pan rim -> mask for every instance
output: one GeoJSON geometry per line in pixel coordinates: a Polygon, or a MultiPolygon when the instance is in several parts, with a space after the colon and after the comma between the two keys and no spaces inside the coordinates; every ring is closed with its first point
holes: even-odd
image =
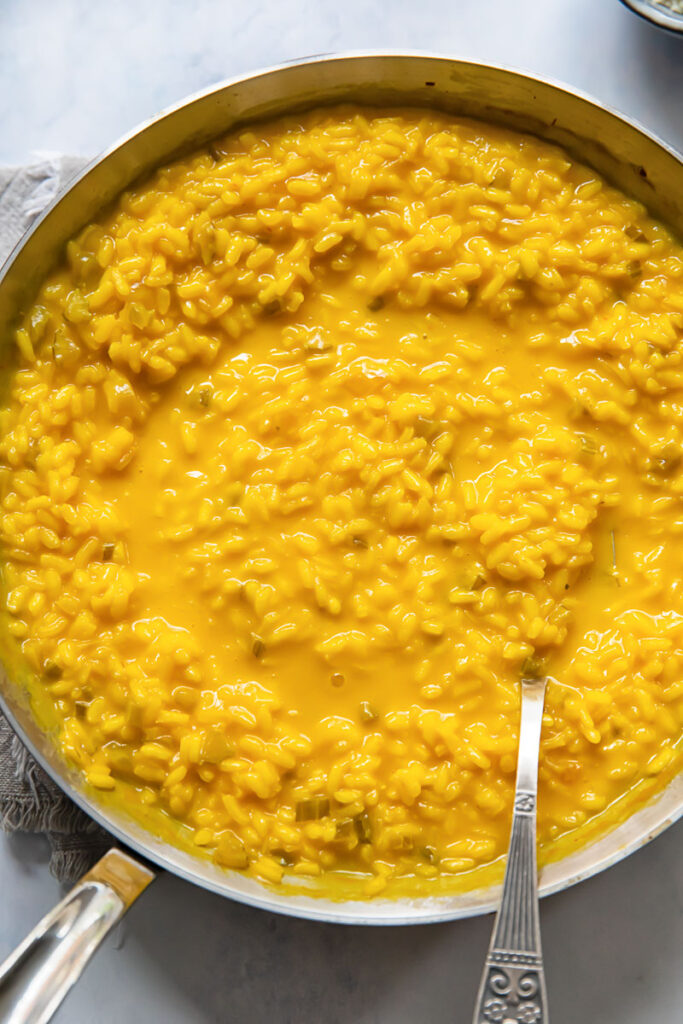
{"type": "MultiPolygon", "coordinates": [[[[397,897],[389,901],[331,900],[316,895],[301,906],[288,895],[261,885],[256,892],[243,892],[231,885],[231,875],[221,871],[221,879],[195,872],[171,857],[176,848],[167,842],[156,848],[153,833],[134,823],[149,838],[148,843],[132,834],[106,808],[74,785],[60,764],[57,748],[53,764],[33,741],[4,693],[5,679],[0,682],[0,707],[18,737],[59,788],[86,813],[123,844],[137,854],[189,882],[245,904],[289,916],[316,921],[357,925],[392,925],[436,923],[479,915],[494,910],[500,889],[498,885],[479,890],[481,895],[463,893],[428,897],[421,901],[397,897]],[[396,913],[382,912],[383,905],[390,902],[396,913]],[[468,901],[469,894],[476,902],[468,901]]],[[[628,125],[683,166],[683,154],[633,118],[581,91],[554,79],[504,65],[428,51],[375,49],[343,51],[291,60],[229,78],[190,95],[140,123],[90,161],[48,205],[14,247],[0,269],[0,290],[18,255],[62,201],[89,173],[154,125],[194,103],[284,70],[318,64],[333,64],[345,61],[403,59],[441,62],[507,74],[569,95],[628,125]]],[[[663,799],[676,783],[675,778],[654,798],[627,818],[628,823],[649,807],[652,820],[649,827],[568,876],[552,870],[575,855],[569,855],[541,871],[540,896],[547,896],[593,876],[650,842],[683,815],[683,798],[668,809],[663,799]],[[558,873],[559,877],[544,880],[544,875],[558,873]]],[[[598,848],[605,837],[583,844],[582,850],[598,848]]],[[[624,823],[606,833],[614,837],[624,823]]]]}

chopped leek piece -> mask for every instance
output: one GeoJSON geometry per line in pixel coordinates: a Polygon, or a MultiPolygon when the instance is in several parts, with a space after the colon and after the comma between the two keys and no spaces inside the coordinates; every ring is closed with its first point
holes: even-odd
{"type": "Polygon", "coordinates": [[[361,813],[354,818],[354,825],[358,839],[360,843],[367,843],[371,842],[372,836],[372,830],[370,818],[366,812],[361,813]]]}
{"type": "Polygon", "coordinates": [[[534,679],[540,678],[543,674],[543,667],[540,659],[533,655],[530,655],[524,659],[521,668],[521,674],[523,678],[534,679]]]}
{"type": "Polygon", "coordinates": [[[295,815],[296,821],[307,821],[320,819],[329,815],[330,807],[329,799],[323,796],[317,796],[297,801],[295,808],[295,815]]]}
{"type": "Polygon", "coordinates": [[[108,542],[104,542],[102,546],[102,561],[107,562],[112,560],[115,550],[115,543],[110,541],[108,542]]]}
{"type": "Polygon", "coordinates": [[[205,762],[216,764],[234,755],[235,751],[233,746],[225,735],[219,729],[214,729],[207,733],[202,742],[201,753],[202,758],[205,762]]]}
{"type": "Polygon", "coordinates": [[[260,658],[265,650],[265,646],[264,641],[260,637],[255,634],[252,634],[251,643],[251,647],[252,653],[256,658],[260,658]]]}

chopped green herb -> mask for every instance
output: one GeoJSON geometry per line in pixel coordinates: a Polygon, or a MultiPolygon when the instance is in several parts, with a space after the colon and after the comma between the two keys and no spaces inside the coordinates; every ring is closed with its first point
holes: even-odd
{"type": "Polygon", "coordinates": [[[329,815],[330,805],[328,798],[321,796],[317,796],[297,801],[295,808],[295,813],[296,821],[301,821],[318,820],[329,815]]]}
{"type": "Polygon", "coordinates": [[[102,548],[102,561],[106,562],[111,561],[114,555],[115,549],[115,543],[110,541],[103,543],[102,548]]]}
{"type": "Polygon", "coordinates": [[[48,679],[57,680],[61,678],[63,674],[63,669],[52,660],[46,660],[44,664],[44,674],[48,679]]]}
{"type": "Polygon", "coordinates": [[[35,468],[35,460],[38,454],[40,454],[40,448],[38,440],[32,437],[28,442],[27,450],[24,456],[24,464],[30,468],[35,468]]]}
{"type": "Polygon", "coordinates": [[[153,311],[147,307],[137,302],[131,302],[129,308],[129,315],[132,325],[142,330],[148,326],[152,319],[153,315],[153,311]]]}
{"type": "Polygon", "coordinates": [[[59,365],[70,366],[76,363],[80,356],[81,351],[80,347],[67,333],[63,327],[58,327],[55,331],[52,343],[52,350],[54,361],[59,365]]]}
{"type": "Polygon", "coordinates": [[[353,536],[352,540],[354,545],[360,548],[364,549],[368,549],[368,544],[366,540],[362,537],[358,536],[353,536]]]}
{"type": "Polygon", "coordinates": [[[204,409],[208,408],[211,404],[213,397],[213,390],[209,384],[203,384],[191,387],[186,393],[187,400],[189,405],[194,408],[200,407],[204,409]]]}
{"type": "Polygon", "coordinates": [[[345,839],[349,838],[355,834],[355,828],[354,821],[351,817],[350,818],[342,819],[336,822],[336,831],[335,835],[337,839],[345,839]]]}
{"type": "Polygon", "coordinates": [[[530,655],[522,661],[521,672],[522,678],[535,679],[542,677],[543,673],[543,667],[541,661],[535,655],[530,655]]]}
{"type": "Polygon", "coordinates": [[[50,320],[50,315],[44,307],[40,306],[36,306],[30,315],[31,338],[34,342],[38,342],[44,335],[46,327],[50,320]]]}
{"type": "Polygon", "coordinates": [[[583,434],[579,434],[579,436],[581,447],[581,453],[583,454],[592,456],[598,453],[599,449],[598,445],[595,440],[591,435],[583,434]]]}
{"type": "Polygon", "coordinates": [[[353,818],[356,834],[360,843],[367,843],[371,842],[372,836],[372,827],[369,815],[365,812],[358,815],[353,818]]]}
{"type": "Polygon", "coordinates": [[[223,733],[217,729],[213,729],[206,734],[203,739],[201,749],[201,755],[203,760],[209,763],[216,764],[234,755],[235,751],[234,747],[223,733]]]}
{"type": "Polygon", "coordinates": [[[73,289],[67,297],[64,309],[64,316],[70,322],[76,324],[85,322],[91,317],[90,308],[87,300],[83,294],[77,289],[73,289]]]}
{"type": "Polygon", "coordinates": [[[642,242],[647,240],[643,232],[634,224],[626,225],[625,234],[634,241],[642,242]]]}
{"type": "Polygon", "coordinates": [[[265,646],[264,641],[260,637],[255,634],[252,634],[252,638],[251,647],[252,653],[256,658],[260,658],[264,652],[265,646]]]}
{"type": "Polygon", "coordinates": [[[457,582],[458,589],[462,591],[473,592],[480,590],[486,585],[486,579],[478,566],[470,566],[459,578],[457,582]]]}
{"type": "Polygon", "coordinates": [[[374,297],[368,302],[367,307],[370,311],[375,312],[381,310],[385,305],[385,300],[383,296],[379,295],[374,297]]]}

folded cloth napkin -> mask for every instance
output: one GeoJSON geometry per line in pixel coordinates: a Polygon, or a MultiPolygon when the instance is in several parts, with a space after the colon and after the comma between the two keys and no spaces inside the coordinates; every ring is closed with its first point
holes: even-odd
{"type": "MultiPolygon", "coordinates": [[[[0,827],[7,832],[21,831],[46,834],[51,849],[50,870],[59,881],[73,881],[86,871],[113,843],[112,838],[68,799],[29,754],[0,712],[0,827]]],[[[0,266],[16,243],[40,213],[86,162],[79,158],[45,154],[41,161],[25,167],[0,168],[0,266]]]]}

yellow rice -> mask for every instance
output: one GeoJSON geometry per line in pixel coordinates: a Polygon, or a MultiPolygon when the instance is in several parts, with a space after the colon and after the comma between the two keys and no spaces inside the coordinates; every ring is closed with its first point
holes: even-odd
{"type": "Polygon", "coordinates": [[[374,895],[403,875],[427,885],[446,874],[470,881],[505,852],[514,776],[521,672],[550,672],[540,769],[539,832],[543,856],[557,855],[624,815],[679,770],[683,696],[683,595],[674,552],[682,530],[683,251],[664,228],[586,168],[537,140],[430,112],[343,109],[254,127],[158,172],[68,245],[65,264],[47,280],[16,334],[18,365],[1,419],[2,535],[7,628],[20,650],[37,710],[57,729],[59,745],[94,787],[144,811],[153,828],[173,819],[179,836],[227,867],[244,869],[269,882],[342,870],[364,873],[356,893],[374,895]]]}

